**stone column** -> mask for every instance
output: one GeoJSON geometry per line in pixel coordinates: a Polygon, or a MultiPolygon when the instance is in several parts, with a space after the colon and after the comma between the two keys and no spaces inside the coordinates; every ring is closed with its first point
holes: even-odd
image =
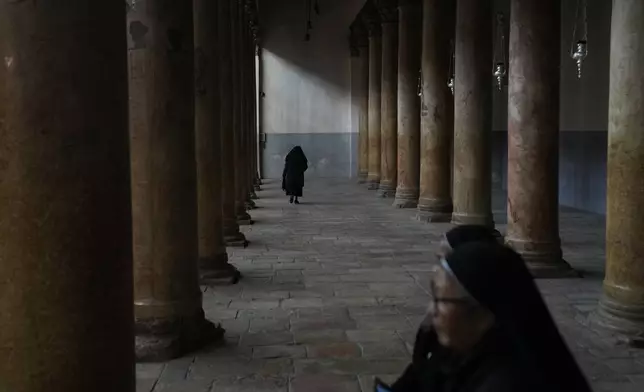
{"type": "Polygon", "coordinates": [[[368,136],[369,140],[368,145],[368,170],[367,183],[370,190],[378,190],[381,176],[380,170],[381,162],[381,68],[382,56],[381,27],[379,17],[376,10],[369,12],[365,13],[365,23],[367,24],[369,37],[369,83],[368,106],[368,136]]]}
{"type": "Polygon", "coordinates": [[[247,20],[247,16],[244,7],[245,0],[239,0],[239,4],[241,12],[239,30],[240,35],[238,43],[239,63],[239,89],[240,111],[239,115],[241,140],[240,139],[241,147],[240,159],[238,163],[242,170],[243,197],[245,210],[250,210],[256,207],[251,199],[249,183],[250,171],[250,157],[248,149],[249,147],[249,120],[248,116],[249,112],[249,106],[248,87],[249,83],[248,66],[248,54],[247,45],[248,47],[247,20]]]}
{"type": "Polygon", "coordinates": [[[257,81],[258,75],[257,62],[258,48],[256,32],[255,29],[258,27],[254,27],[253,32],[252,52],[253,70],[253,77],[252,79],[253,83],[252,87],[253,105],[253,119],[252,142],[252,153],[253,167],[252,171],[253,183],[253,188],[255,192],[261,191],[261,182],[259,178],[258,149],[258,100],[257,81]]]}
{"type": "Polygon", "coordinates": [[[397,0],[378,0],[377,4],[380,15],[382,32],[382,59],[381,68],[382,72],[381,87],[381,165],[380,170],[381,176],[378,195],[386,198],[395,196],[397,183],[397,89],[398,67],[398,17],[397,0]]]}
{"type": "Polygon", "coordinates": [[[131,7],[127,17],[128,35],[130,106],[130,132],[134,257],[135,346],[138,360],[165,360],[179,356],[202,345],[208,340],[222,337],[223,332],[203,317],[201,290],[199,286],[198,259],[197,190],[195,157],[194,108],[193,12],[192,2],[168,2],[161,0],[149,0],[131,7]]]}
{"type": "Polygon", "coordinates": [[[108,1],[70,0],[63,2],[0,2],[0,197],[0,353],[0,390],[9,392],[66,391],[131,392],[135,390],[133,339],[131,220],[127,122],[127,76],[125,44],[125,9],[123,3],[108,1]]]}
{"type": "Polygon", "coordinates": [[[418,85],[421,66],[422,36],[422,9],[420,0],[399,0],[399,43],[398,68],[398,181],[394,206],[401,208],[416,208],[419,194],[420,148],[420,100],[418,94],[418,85]]]}
{"type": "Polygon", "coordinates": [[[619,332],[642,339],[644,328],[644,245],[640,235],[644,230],[644,189],[642,180],[644,173],[644,113],[642,109],[644,102],[644,30],[641,23],[644,18],[644,3],[637,0],[615,0],[613,4],[611,30],[610,70],[607,181],[606,272],[603,288],[603,296],[599,305],[599,311],[603,324],[619,332]]]}
{"type": "Polygon", "coordinates": [[[491,149],[492,105],[493,17],[491,0],[458,0],[456,18],[455,61],[455,89],[454,110],[453,205],[452,224],[480,224],[490,226],[494,225],[491,210],[491,149]]]}
{"type": "Polygon", "coordinates": [[[255,182],[256,186],[256,190],[260,190],[262,183],[263,161],[262,163],[264,143],[262,141],[263,127],[262,123],[263,113],[263,105],[262,101],[263,97],[263,78],[262,53],[261,41],[258,40],[256,49],[257,63],[257,94],[256,99],[257,109],[256,113],[257,117],[256,150],[257,148],[256,157],[256,178],[255,182]]]}
{"type": "Polygon", "coordinates": [[[223,57],[218,44],[218,28],[215,22],[218,17],[218,3],[208,0],[194,0],[195,59],[195,127],[198,197],[198,225],[200,274],[202,281],[210,283],[236,283],[240,276],[236,268],[229,263],[223,236],[222,211],[222,130],[220,118],[221,111],[219,90],[221,86],[219,67],[219,59],[223,57]]]}
{"type": "Polygon", "coordinates": [[[249,244],[244,235],[240,232],[236,214],[235,203],[236,189],[235,172],[239,169],[235,166],[236,162],[234,148],[235,141],[233,123],[233,67],[232,40],[233,29],[232,6],[237,0],[217,1],[218,5],[219,17],[217,21],[219,43],[221,50],[220,65],[219,69],[220,73],[221,88],[219,89],[221,110],[220,115],[220,121],[222,133],[222,148],[221,152],[222,162],[222,193],[223,227],[224,239],[227,246],[244,247],[249,244]]]}
{"type": "Polygon", "coordinates": [[[449,222],[452,214],[451,183],[451,159],[453,128],[453,97],[447,84],[450,70],[451,54],[450,42],[454,37],[455,2],[448,2],[441,0],[423,0],[422,77],[420,163],[420,193],[417,218],[422,221],[433,222],[449,222]]]}
{"type": "Polygon", "coordinates": [[[253,200],[258,198],[254,188],[254,151],[253,144],[255,128],[254,123],[254,110],[255,106],[254,101],[254,88],[255,70],[254,55],[253,40],[250,22],[251,14],[247,12],[247,19],[245,27],[245,37],[244,48],[245,58],[244,62],[246,71],[245,80],[246,110],[246,124],[247,128],[246,135],[247,173],[247,179],[248,198],[249,205],[253,208],[257,208],[253,200]]]}
{"type": "Polygon", "coordinates": [[[358,113],[358,181],[362,183],[366,182],[368,177],[369,153],[368,114],[369,74],[369,41],[366,28],[359,15],[351,26],[352,42],[352,59],[358,63],[352,68],[357,71],[354,77],[356,80],[355,84],[358,113]]]}
{"type": "Polygon", "coordinates": [[[256,22],[253,15],[251,15],[251,21],[249,33],[249,46],[248,50],[249,56],[250,81],[249,90],[250,106],[249,113],[249,119],[250,127],[249,138],[250,170],[249,177],[251,193],[253,199],[258,199],[257,191],[261,190],[257,181],[257,115],[256,72],[256,22]]]}
{"type": "Polygon", "coordinates": [[[559,233],[558,173],[559,135],[559,116],[560,12],[561,6],[558,0],[512,0],[511,5],[509,60],[508,141],[508,202],[507,211],[508,221],[506,242],[521,254],[537,277],[553,277],[570,274],[572,268],[563,261],[559,233]]]}
{"type": "Polygon", "coordinates": [[[244,56],[243,23],[244,19],[243,0],[233,0],[231,4],[231,17],[230,17],[232,28],[231,44],[232,70],[232,88],[230,92],[233,108],[232,112],[233,118],[234,145],[235,183],[235,212],[238,225],[249,225],[252,223],[250,215],[246,212],[246,204],[248,193],[246,179],[246,168],[247,158],[246,149],[244,145],[245,140],[244,103],[245,92],[243,87],[244,85],[244,56]]]}

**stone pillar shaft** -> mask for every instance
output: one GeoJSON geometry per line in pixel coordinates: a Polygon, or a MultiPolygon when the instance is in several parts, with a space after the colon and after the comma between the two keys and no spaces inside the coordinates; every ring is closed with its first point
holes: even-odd
{"type": "Polygon", "coordinates": [[[222,211],[222,176],[223,172],[221,155],[222,145],[222,131],[220,115],[221,111],[219,59],[223,57],[218,44],[218,24],[211,22],[218,19],[218,4],[209,0],[194,0],[195,60],[195,127],[198,197],[198,225],[200,274],[202,281],[213,283],[235,283],[239,277],[239,272],[229,263],[223,236],[222,211]]]}
{"type": "Polygon", "coordinates": [[[522,255],[536,276],[553,277],[571,272],[570,266],[563,262],[559,233],[558,173],[559,135],[559,116],[560,2],[556,0],[513,0],[510,24],[508,123],[508,202],[507,211],[508,221],[506,242],[522,255]]]}
{"type": "Polygon", "coordinates": [[[397,89],[398,67],[398,24],[397,11],[394,7],[393,10],[385,10],[389,15],[383,17],[382,28],[382,70],[381,93],[381,166],[380,171],[381,177],[378,194],[382,197],[395,197],[397,182],[397,89]]]}
{"type": "Polygon", "coordinates": [[[421,66],[422,20],[422,11],[420,1],[415,0],[399,1],[399,30],[398,75],[398,93],[397,102],[398,106],[397,123],[398,140],[397,185],[394,206],[401,208],[413,208],[417,206],[419,189],[420,151],[420,100],[418,94],[418,85],[421,66]]]}
{"type": "Polygon", "coordinates": [[[253,143],[255,130],[254,121],[254,106],[255,108],[254,90],[255,68],[254,57],[253,40],[250,28],[250,21],[247,19],[245,27],[244,43],[243,47],[244,51],[245,86],[244,90],[246,106],[245,109],[246,136],[245,143],[247,161],[246,164],[247,204],[251,209],[256,207],[253,199],[257,199],[254,188],[255,177],[254,172],[254,152],[253,143]]]}
{"type": "Polygon", "coordinates": [[[198,276],[198,240],[194,118],[193,6],[191,2],[174,2],[170,4],[162,0],[149,0],[131,8],[127,17],[129,36],[130,137],[132,186],[134,261],[134,289],[136,348],[137,358],[141,360],[164,360],[182,355],[187,351],[197,348],[203,340],[222,333],[204,319],[198,276]]]}
{"type": "Polygon", "coordinates": [[[376,22],[369,26],[369,82],[368,113],[368,139],[369,137],[368,157],[369,161],[367,182],[370,189],[374,190],[378,189],[381,175],[380,173],[381,159],[381,73],[382,52],[381,31],[380,26],[375,26],[376,22]]]}
{"type": "Polygon", "coordinates": [[[134,373],[130,185],[127,122],[127,73],[125,43],[125,8],[122,3],[110,1],[69,0],[64,2],[0,2],[0,206],[0,351],[0,391],[16,392],[59,391],[133,392],[136,387],[134,373]]]}
{"type": "Polygon", "coordinates": [[[357,87],[358,87],[359,139],[359,171],[358,175],[361,182],[366,182],[368,177],[369,153],[369,133],[368,122],[369,100],[369,47],[367,40],[367,45],[358,46],[359,54],[359,70],[357,87]]]}
{"type": "Polygon", "coordinates": [[[491,139],[492,117],[492,84],[493,38],[492,29],[493,25],[492,0],[458,0],[456,18],[455,61],[455,91],[454,110],[453,207],[452,222],[456,224],[481,224],[490,226],[494,225],[491,210],[491,139]]]}
{"type": "Polygon", "coordinates": [[[233,0],[231,4],[231,16],[232,34],[231,39],[232,73],[232,88],[230,91],[233,106],[234,158],[235,170],[235,212],[238,225],[248,225],[252,222],[250,216],[246,210],[246,202],[248,194],[246,179],[247,175],[246,165],[247,163],[247,152],[244,144],[246,136],[244,134],[246,130],[245,123],[244,101],[245,97],[244,82],[244,48],[243,31],[244,11],[241,2],[237,0],[233,0]]]}
{"type": "Polygon", "coordinates": [[[217,2],[219,6],[218,30],[220,49],[221,47],[220,74],[221,85],[220,94],[220,117],[222,133],[222,148],[221,152],[223,173],[222,180],[222,190],[223,226],[224,240],[228,246],[245,247],[248,243],[244,235],[240,232],[235,207],[236,185],[235,172],[239,170],[236,166],[236,158],[234,149],[235,139],[235,131],[233,125],[233,111],[235,95],[233,88],[233,54],[232,50],[233,40],[233,13],[232,6],[237,0],[224,0],[217,2]]]}
{"type": "Polygon", "coordinates": [[[253,190],[256,192],[261,190],[259,181],[258,152],[258,104],[257,81],[258,70],[257,69],[257,45],[254,39],[251,40],[252,74],[252,85],[251,89],[252,103],[252,128],[251,137],[252,169],[251,178],[253,190]]]}
{"type": "Polygon", "coordinates": [[[451,56],[451,41],[454,35],[455,3],[441,0],[424,0],[423,11],[422,77],[421,117],[420,192],[418,207],[418,219],[430,222],[450,222],[452,212],[451,187],[453,120],[454,113],[452,96],[447,84],[450,70],[451,56]]]}
{"type": "Polygon", "coordinates": [[[613,4],[611,31],[610,71],[607,181],[606,274],[603,286],[604,295],[600,302],[599,313],[606,325],[620,332],[641,338],[644,334],[644,246],[640,236],[644,229],[644,138],[644,73],[644,30],[641,23],[644,18],[644,3],[636,0],[615,0],[613,4]]]}

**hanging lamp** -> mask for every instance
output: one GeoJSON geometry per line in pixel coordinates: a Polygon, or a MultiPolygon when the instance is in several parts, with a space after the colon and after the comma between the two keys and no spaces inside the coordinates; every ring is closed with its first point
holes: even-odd
{"type": "Polygon", "coordinates": [[[587,7],[586,0],[578,0],[573,31],[570,54],[571,58],[576,62],[577,72],[577,78],[581,80],[582,74],[582,70],[583,64],[588,54],[587,41],[587,7]]]}

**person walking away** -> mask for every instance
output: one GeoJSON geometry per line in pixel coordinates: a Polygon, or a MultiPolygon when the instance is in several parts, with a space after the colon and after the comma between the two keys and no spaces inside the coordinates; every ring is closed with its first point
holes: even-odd
{"type": "Polygon", "coordinates": [[[282,178],[282,190],[290,197],[289,202],[292,203],[299,204],[298,198],[302,197],[304,184],[304,173],[308,168],[308,161],[301,147],[296,145],[287,155],[285,159],[285,163],[282,178]]]}

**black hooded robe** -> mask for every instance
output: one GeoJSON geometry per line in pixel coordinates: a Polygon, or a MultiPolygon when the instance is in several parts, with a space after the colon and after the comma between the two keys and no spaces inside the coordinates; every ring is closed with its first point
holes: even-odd
{"type": "Polygon", "coordinates": [[[462,285],[480,304],[490,310],[495,316],[497,324],[472,351],[466,358],[455,358],[438,343],[435,332],[431,328],[419,329],[414,348],[412,363],[390,389],[394,392],[540,392],[546,390],[550,392],[591,392],[590,387],[562,338],[523,260],[516,252],[502,245],[478,242],[464,244],[447,257],[446,266],[462,285]]]}
{"type": "Polygon", "coordinates": [[[308,161],[303,151],[300,146],[295,146],[288,154],[285,159],[285,164],[282,177],[282,188],[286,193],[289,196],[301,197],[303,193],[304,181],[304,173],[308,168],[308,161]]]}

